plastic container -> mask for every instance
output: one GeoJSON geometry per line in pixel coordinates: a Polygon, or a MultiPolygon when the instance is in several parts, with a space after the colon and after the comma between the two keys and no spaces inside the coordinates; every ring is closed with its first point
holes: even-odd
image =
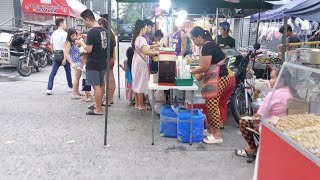
{"type": "Polygon", "coordinates": [[[192,86],[194,81],[194,79],[192,78],[190,79],[176,79],[176,86],[192,86]]]}
{"type": "MultiPolygon", "coordinates": [[[[204,116],[205,122],[205,124],[209,124],[210,122],[210,118],[205,102],[205,100],[201,99],[195,99],[193,108],[196,109],[200,109],[204,116]]],[[[186,101],[186,107],[189,111],[191,108],[191,102],[186,101]]],[[[225,126],[225,121],[224,124],[225,126]]]]}
{"type": "MultiPolygon", "coordinates": [[[[188,143],[190,139],[190,112],[192,111],[188,110],[179,110],[178,116],[177,131],[177,135],[178,141],[182,142],[183,143],[188,143]]],[[[204,120],[204,116],[202,112],[198,109],[194,109],[193,114],[192,133],[192,142],[202,142],[203,140],[204,120]]]]}
{"type": "Polygon", "coordinates": [[[162,51],[164,52],[159,52],[159,61],[176,61],[176,52],[168,52],[162,51]]]}
{"type": "Polygon", "coordinates": [[[177,115],[172,109],[170,105],[165,104],[161,106],[160,111],[160,136],[163,137],[177,137],[177,115]]]}

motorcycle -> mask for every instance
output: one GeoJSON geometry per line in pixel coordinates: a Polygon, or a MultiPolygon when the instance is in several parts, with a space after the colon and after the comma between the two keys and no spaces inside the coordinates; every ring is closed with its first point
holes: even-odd
{"type": "Polygon", "coordinates": [[[34,54],[36,59],[39,61],[41,68],[45,68],[47,66],[48,62],[52,62],[52,55],[48,49],[47,44],[46,42],[42,42],[34,41],[34,43],[32,45],[34,49],[36,49],[34,54]]]}
{"type": "Polygon", "coordinates": [[[24,55],[19,58],[18,66],[17,67],[18,72],[21,76],[26,77],[30,75],[31,74],[33,69],[34,69],[38,72],[40,72],[42,68],[39,59],[35,58],[43,51],[40,49],[36,49],[30,44],[32,43],[26,43],[22,45],[22,46],[24,50],[24,55]]]}
{"type": "Polygon", "coordinates": [[[252,100],[251,96],[249,92],[250,88],[253,92],[254,91],[254,87],[249,83],[248,83],[247,79],[251,79],[253,76],[253,72],[247,70],[249,63],[258,53],[255,52],[259,49],[260,49],[260,44],[256,44],[255,43],[254,48],[249,49],[249,51],[245,58],[235,65],[228,65],[229,67],[234,73],[236,80],[236,86],[229,102],[229,104],[233,117],[238,124],[242,116],[252,116],[253,114],[253,109],[251,106],[252,100]]]}

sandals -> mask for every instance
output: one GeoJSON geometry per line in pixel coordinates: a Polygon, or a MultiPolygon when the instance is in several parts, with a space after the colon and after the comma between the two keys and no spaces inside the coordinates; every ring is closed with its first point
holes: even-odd
{"type": "Polygon", "coordinates": [[[92,110],[96,109],[95,104],[94,104],[90,106],[88,106],[89,111],[90,110],[92,110]]]}
{"type": "Polygon", "coordinates": [[[73,95],[72,94],[71,99],[80,99],[82,97],[78,95],[73,95]]]}
{"type": "Polygon", "coordinates": [[[236,148],[235,153],[235,155],[242,157],[248,157],[253,155],[254,154],[250,154],[244,149],[239,149],[237,150],[236,148]]]}
{"type": "Polygon", "coordinates": [[[254,160],[255,162],[256,156],[255,154],[251,154],[246,151],[245,149],[240,149],[242,150],[235,150],[235,155],[242,157],[248,157],[247,163],[252,163],[254,160]]]}
{"type": "Polygon", "coordinates": [[[214,136],[210,134],[210,135],[205,137],[203,140],[204,143],[209,144],[218,144],[223,143],[223,139],[222,138],[220,139],[215,139],[215,137],[214,136]]]}
{"type": "MultiPolygon", "coordinates": [[[[106,106],[106,100],[103,100],[102,106],[106,106]]],[[[109,104],[108,107],[111,107],[111,104],[115,104],[113,102],[109,104]]]]}
{"type": "Polygon", "coordinates": [[[97,113],[93,111],[95,110],[90,111],[86,112],[86,115],[103,115],[103,113],[97,113]]]}

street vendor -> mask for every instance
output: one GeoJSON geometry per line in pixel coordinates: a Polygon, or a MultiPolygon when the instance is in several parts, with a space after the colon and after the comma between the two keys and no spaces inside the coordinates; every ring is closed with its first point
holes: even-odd
{"type": "Polygon", "coordinates": [[[235,48],[235,39],[233,38],[229,35],[230,31],[230,24],[227,22],[223,22],[221,23],[220,24],[220,34],[222,34],[218,36],[218,42],[217,42],[221,48],[229,49],[231,48],[235,48]]]}
{"type": "Polygon", "coordinates": [[[242,135],[248,144],[244,149],[235,150],[235,155],[243,157],[248,157],[251,159],[255,159],[256,154],[257,150],[257,146],[254,140],[253,133],[247,129],[247,127],[251,128],[258,132],[259,130],[260,120],[264,114],[268,118],[274,116],[280,117],[282,116],[286,116],[287,104],[288,99],[293,98],[291,97],[296,97],[296,91],[292,88],[291,81],[291,75],[289,69],[284,69],[281,78],[278,82],[277,87],[273,87],[275,84],[275,80],[276,82],[280,71],[278,70],[273,70],[271,74],[274,76],[274,80],[270,82],[271,87],[276,89],[274,92],[269,92],[265,98],[257,113],[248,119],[243,118],[240,122],[239,125],[242,135]],[[252,126],[250,123],[251,120],[252,126]]]}
{"type": "Polygon", "coordinates": [[[208,135],[203,139],[204,143],[211,144],[215,144],[223,142],[222,136],[220,131],[221,119],[220,109],[219,106],[221,98],[221,94],[225,91],[225,89],[228,84],[230,79],[228,70],[225,63],[226,56],[221,49],[213,40],[210,34],[210,32],[200,27],[194,27],[191,32],[191,38],[196,46],[202,46],[202,51],[201,62],[200,66],[192,70],[191,69],[191,73],[196,75],[197,80],[201,80],[203,75],[204,78],[202,91],[202,95],[206,102],[206,106],[211,120],[209,129],[208,130],[208,135]],[[206,86],[208,87],[206,90],[206,86]]]}
{"type": "MultiPolygon", "coordinates": [[[[292,27],[289,25],[287,25],[287,43],[297,43],[301,42],[300,38],[297,34],[296,35],[293,31],[292,27]]],[[[279,31],[283,36],[284,34],[285,27],[283,24],[279,30],[279,31]]]]}
{"type": "Polygon", "coordinates": [[[175,50],[177,56],[184,56],[186,51],[186,44],[187,42],[186,35],[183,31],[181,27],[175,26],[174,25],[174,30],[175,32],[173,36],[173,46],[175,50]]]}

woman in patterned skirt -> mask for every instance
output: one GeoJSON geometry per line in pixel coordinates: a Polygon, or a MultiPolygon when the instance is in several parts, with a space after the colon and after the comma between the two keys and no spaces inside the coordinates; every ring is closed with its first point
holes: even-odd
{"type": "Polygon", "coordinates": [[[149,46],[146,40],[143,36],[145,35],[147,30],[147,26],[144,21],[140,19],[136,21],[135,26],[132,43],[132,49],[134,50],[134,54],[132,62],[132,89],[136,94],[137,92],[137,98],[135,107],[140,110],[144,110],[145,109],[144,98],[144,94],[147,93],[148,89],[149,77],[149,68],[148,64],[149,60],[149,56],[153,56],[158,55],[158,52],[152,51],[149,46]]]}
{"type": "Polygon", "coordinates": [[[205,97],[207,109],[210,116],[210,127],[208,130],[209,135],[205,137],[203,141],[206,143],[211,144],[222,143],[223,141],[220,130],[221,116],[219,106],[221,95],[224,91],[229,82],[229,76],[228,70],[225,64],[221,63],[225,60],[226,56],[221,49],[213,40],[211,36],[209,31],[205,30],[200,27],[195,27],[191,32],[191,38],[196,46],[202,46],[202,52],[201,63],[199,67],[192,70],[191,73],[196,75],[198,80],[202,79],[203,74],[205,76],[208,71],[212,68],[216,69],[214,79],[215,84],[211,85],[214,87],[207,92],[210,98],[205,97]],[[215,64],[217,66],[211,66],[215,64]],[[214,96],[211,95],[214,94],[214,96]]]}

